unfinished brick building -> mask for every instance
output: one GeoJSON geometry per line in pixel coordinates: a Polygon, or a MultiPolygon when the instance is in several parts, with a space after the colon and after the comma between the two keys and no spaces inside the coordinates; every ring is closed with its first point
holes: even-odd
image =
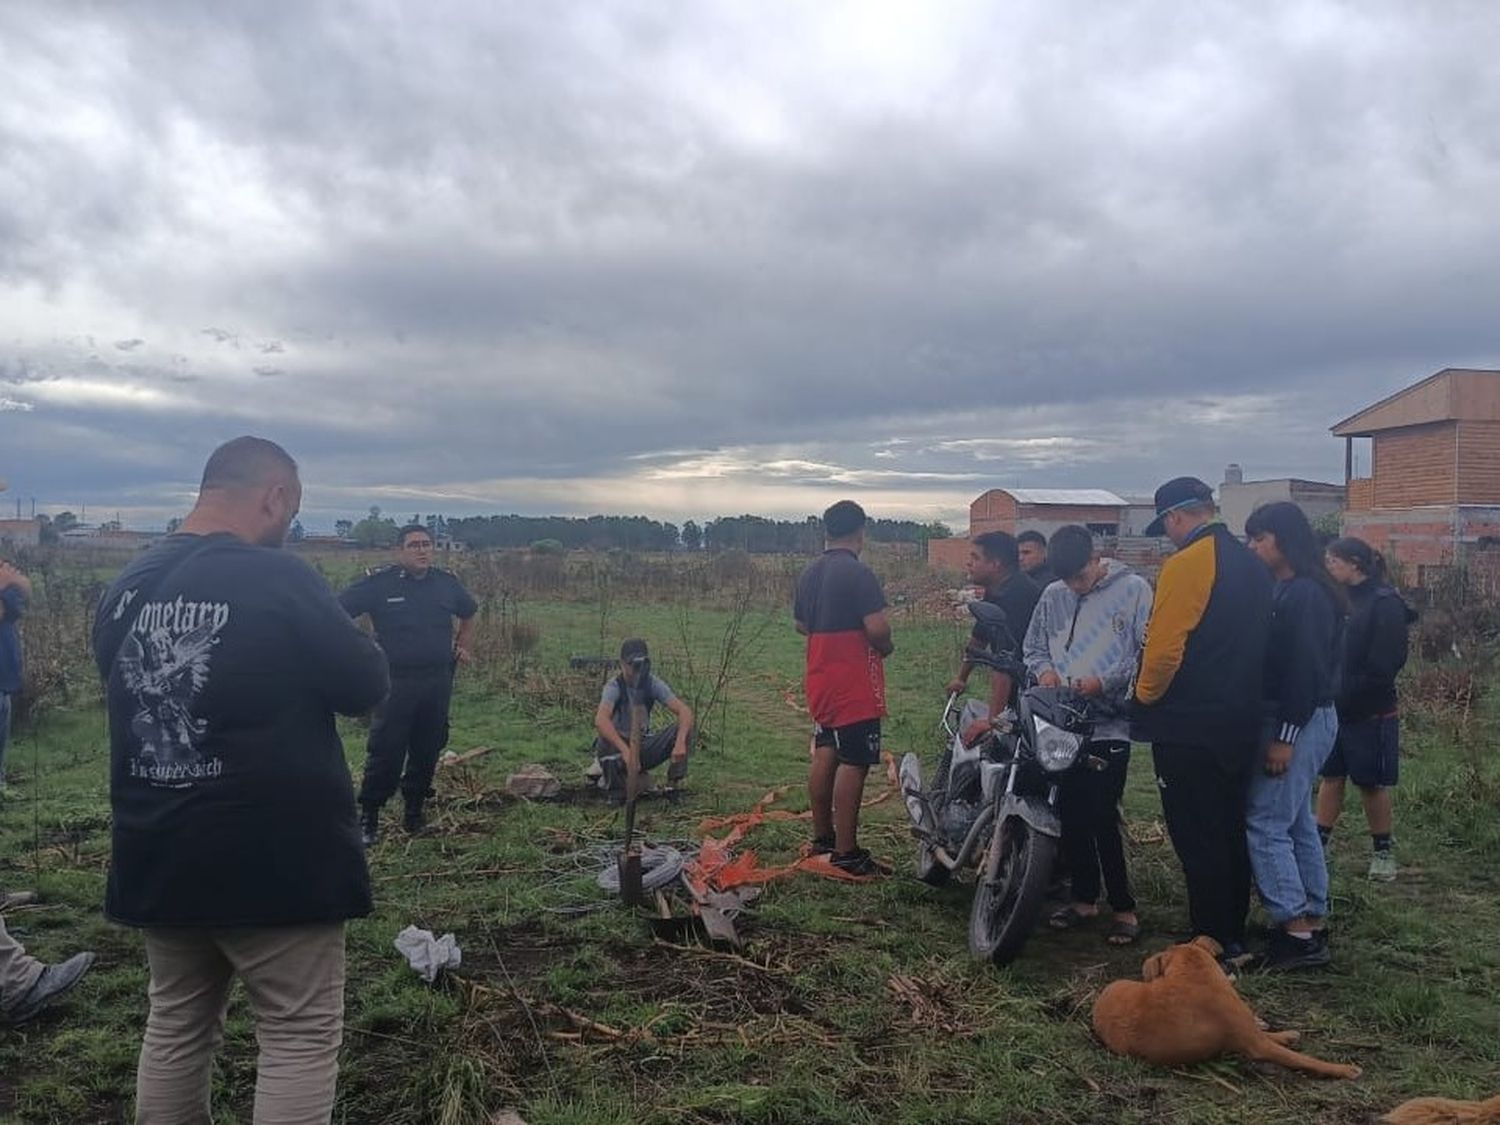
{"type": "Polygon", "coordinates": [[[1344,533],[1365,539],[1400,566],[1403,580],[1411,584],[1429,584],[1447,568],[1460,564],[1487,575],[1500,559],[1500,370],[1444,369],[1335,425],[1331,432],[1345,439],[1348,494],[1344,533]],[[1370,440],[1370,476],[1354,476],[1355,440],[1370,440]]]}
{"type": "MultiPolygon", "coordinates": [[[[1027,530],[1035,530],[1047,536],[1065,524],[1083,524],[1101,538],[1112,539],[1119,535],[1129,507],[1128,502],[1111,492],[1095,489],[997,489],[987,490],[970,504],[968,538],[991,531],[1004,531],[1014,535],[1027,530]]],[[[942,541],[929,540],[928,558],[933,565],[949,569],[961,569],[969,549],[969,538],[942,541]]]]}

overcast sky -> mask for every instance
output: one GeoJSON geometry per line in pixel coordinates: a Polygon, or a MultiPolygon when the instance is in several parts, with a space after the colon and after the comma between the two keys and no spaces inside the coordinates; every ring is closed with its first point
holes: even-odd
{"type": "Polygon", "coordinates": [[[1326,428],[1382,395],[1444,366],[1500,366],[1500,66],[1500,3],[1467,2],[880,2],[378,3],[7,0],[0,10],[0,462],[14,497],[157,525],[187,509],[205,456],[219,441],[248,431],[280,440],[303,466],[308,527],[378,504],[391,512],[643,512],[676,520],[750,511],[800,517],[848,494],[877,514],[966,521],[966,502],[988,486],[1097,486],[1133,494],[1183,471],[1217,482],[1229,460],[1259,475],[1342,479],[1343,449],[1326,428]]]}

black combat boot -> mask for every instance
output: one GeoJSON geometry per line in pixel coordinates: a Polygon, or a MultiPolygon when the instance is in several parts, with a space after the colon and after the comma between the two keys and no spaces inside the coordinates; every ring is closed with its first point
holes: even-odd
{"type": "Polygon", "coordinates": [[[420,799],[415,801],[408,799],[405,806],[403,821],[403,828],[409,835],[417,835],[424,834],[426,830],[426,820],[423,810],[423,803],[420,799]]]}
{"type": "Polygon", "coordinates": [[[379,835],[379,805],[367,805],[362,806],[360,823],[362,844],[367,848],[375,843],[379,835]]]}

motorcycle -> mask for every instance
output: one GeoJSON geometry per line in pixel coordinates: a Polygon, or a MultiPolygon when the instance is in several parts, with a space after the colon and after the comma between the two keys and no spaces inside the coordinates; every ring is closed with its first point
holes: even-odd
{"type": "MultiPolygon", "coordinates": [[[[924,786],[920,759],[914,752],[904,755],[899,770],[903,796],[918,844],[917,877],[930,885],[943,886],[954,873],[974,864],[978,868],[969,923],[968,945],[973,956],[1004,966],[1017,957],[1040,918],[1061,835],[1058,801],[1059,780],[1070,771],[1103,766],[1084,752],[1096,721],[1092,702],[1067,687],[1032,686],[1012,693],[1012,703],[973,746],[964,746],[962,731],[980,715],[980,705],[970,700],[960,711],[958,693],[949,695],[940,724],[947,743],[930,784],[924,786]]],[[[987,602],[969,603],[985,648],[967,654],[975,664],[1011,675],[1014,685],[1025,680],[1002,610],[987,602]]]]}

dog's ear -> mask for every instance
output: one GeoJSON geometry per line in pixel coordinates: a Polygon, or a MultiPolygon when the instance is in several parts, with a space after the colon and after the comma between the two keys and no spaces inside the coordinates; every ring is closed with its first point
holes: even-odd
{"type": "Polygon", "coordinates": [[[1214,939],[1206,935],[1202,935],[1195,938],[1190,944],[1204,949],[1216,958],[1222,954],[1223,950],[1221,945],[1214,939]]]}

